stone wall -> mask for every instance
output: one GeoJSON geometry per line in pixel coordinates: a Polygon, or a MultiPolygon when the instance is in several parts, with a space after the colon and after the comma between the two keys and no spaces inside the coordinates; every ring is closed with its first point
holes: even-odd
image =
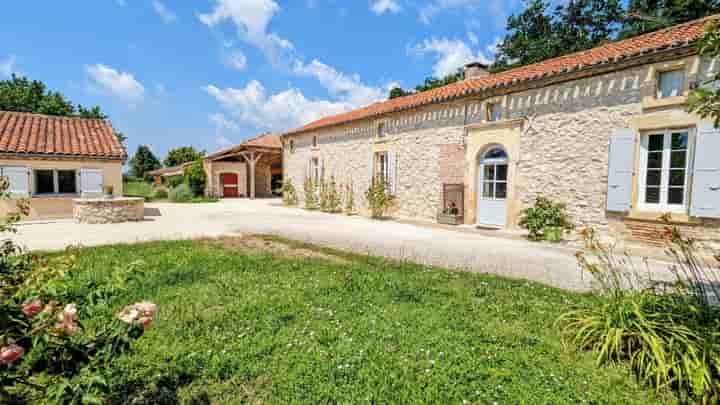
{"type": "MultiPolygon", "coordinates": [[[[525,120],[520,137],[520,148],[514,190],[520,208],[529,206],[539,194],[568,203],[568,212],[580,226],[591,226],[603,231],[630,235],[629,220],[611,215],[605,210],[607,184],[609,140],[616,129],[629,127],[637,117],[645,117],[652,123],[654,114],[669,113],[691,117],[684,112],[685,105],[650,106],[645,102],[655,94],[657,71],[683,62],[687,73],[686,87],[693,81],[701,82],[714,73],[715,65],[710,61],[692,57],[686,59],[645,65],[583,79],[492,97],[493,102],[502,102],[505,119],[521,119],[525,120]]],[[[485,119],[485,100],[468,99],[458,102],[432,105],[376,119],[370,119],[293,136],[295,151],[285,150],[284,176],[291,180],[302,198],[302,186],[309,160],[315,156],[323,161],[326,175],[334,175],[340,183],[353,181],[358,207],[363,207],[362,195],[368,186],[370,176],[370,156],[374,151],[387,150],[397,153],[398,169],[397,216],[433,219],[441,207],[442,183],[459,180],[467,185],[474,180],[467,177],[468,169],[462,164],[470,158],[463,159],[465,129],[467,124],[480,123],[485,119]],[[388,136],[380,140],[375,137],[378,123],[383,123],[388,136]],[[318,135],[318,147],[312,147],[313,135],[318,135]]],[[[688,229],[707,240],[720,240],[720,222],[703,220],[701,225],[688,229]]],[[[654,125],[664,125],[662,115],[657,115],[654,125]]]]}
{"type": "Polygon", "coordinates": [[[111,199],[77,199],[73,201],[73,216],[76,223],[98,224],[119,223],[133,221],[140,221],[144,219],[144,200],[141,198],[115,198],[111,199]]]}

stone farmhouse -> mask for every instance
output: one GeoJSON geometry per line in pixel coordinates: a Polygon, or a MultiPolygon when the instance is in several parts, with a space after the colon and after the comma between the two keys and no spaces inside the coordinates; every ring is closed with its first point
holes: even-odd
{"type": "Polygon", "coordinates": [[[621,235],[630,240],[650,241],[655,232],[663,226],[658,218],[669,211],[673,222],[692,235],[710,241],[720,241],[720,132],[709,122],[686,112],[689,92],[700,86],[720,68],[717,62],[697,55],[697,42],[710,18],[706,18],[577,53],[492,75],[485,66],[475,63],[465,67],[465,80],[436,89],[378,103],[349,112],[320,119],[283,135],[283,173],[301,193],[303,180],[334,177],[338,184],[352,184],[357,206],[363,207],[363,195],[374,175],[384,176],[396,201],[392,214],[398,217],[434,220],[443,209],[455,205],[462,214],[464,223],[497,228],[517,228],[521,211],[532,204],[538,194],[567,204],[569,214],[580,227],[591,226],[605,234],[621,235]],[[458,193],[444,193],[450,187],[457,187],[458,193]]]}

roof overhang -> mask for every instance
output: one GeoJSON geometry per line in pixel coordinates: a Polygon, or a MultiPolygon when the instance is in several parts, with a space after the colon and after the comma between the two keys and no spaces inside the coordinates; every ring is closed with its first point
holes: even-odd
{"type": "Polygon", "coordinates": [[[102,156],[82,155],[60,154],[44,154],[22,153],[18,153],[0,152],[0,159],[29,160],[72,160],[76,161],[80,160],[103,161],[110,161],[124,163],[127,159],[127,157],[112,157],[102,156]]]}

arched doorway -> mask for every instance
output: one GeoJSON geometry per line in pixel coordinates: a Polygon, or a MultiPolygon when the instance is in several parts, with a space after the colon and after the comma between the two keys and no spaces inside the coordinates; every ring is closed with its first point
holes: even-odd
{"type": "Polygon", "coordinates": [[[480,156],[478,160],[477,213],[477,223],[480,225],[501,228],[505,227],[507,220],[508,171],[508,156],[504,148],[497,146],[493,146],[480,156]]]}
{"type": "Polygon", "coordinates": [[[221,185],[222,189],[222,196],[228,198],[235,198],[239,196],[238,187],[238,175],[235,173],[222,173],[220,176],[221,185]]]}

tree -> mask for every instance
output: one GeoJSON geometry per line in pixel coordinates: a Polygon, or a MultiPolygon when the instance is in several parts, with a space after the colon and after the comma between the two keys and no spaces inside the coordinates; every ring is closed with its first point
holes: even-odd
{"type": "Polygon", "coordinates": [[[496,61],[490,69],[494,72],[505,70],[510,68],[539,62],[560,55],[562,52],[555,33],[556,28],[552,16],[548,14],[548,4],[541,0],[532,0],[526,7],[524,11],[517,15],[512,15],[508,18],[507,27],[508,32],[498,47],[498,52],[496,61]]]}
{"type": "Polygon", "coordinates": [[[406,91],[399,87],[392,88],[388,99],[393,99],[427,91],[453,83],[464,79],[464,73],[462,68],[456,72],[439,79],[431,76],[426,78],[423,84],[416,86],[414,91],[406,91]]]}
{"type": "Polygon", "coordinates": [[[573,53],[598,46],[608,41],[616,39],[623,13],[623,8],[619,0],[570,0],[566,6],[558,6],[555,11],[554,33],[559,51],[563,54],[573,53]]]}
{"type": "MultiPolygon", "coordinates": [[[[0,110],[41,114],[57,116],[74,117],[90,119],[100,119],[104,120],[109,117],[102,112],[98,105],[88,109],[80,105],[76,107],[60,93],[48,91],[46,86],[43,82],[13,75],[9,80],[0,81],[0,110]]],[[[126,138],[122,133],[116,132],[115,134],[119,142],[123,145],[126,138]]]]}
{"type": "Polygon", "coordinates": [[[148,173],[161,167],[160,161],[155,156],[147,145],[139,145],[135,154],[129,163],[132,175],[139,179],[148,180],[148,173]]]}
{"type": "MultiPolygon", "coordinates": [[[[720,81],[720,73],[715,73],[701,88],[696,90],[691,93],[689,103],[689,112],[695,112],[703,118],[710,118],[714,120],[716,126],[720,126],[720,90],[717,85],[720,81]]],[[[699,53],[705,56],[713,58],[720,57],[720,25],[716,22],[708,26],[706,32],[699,42],[699,53]]]]}
{"type": "Polygon", "coordinates": [[[620,33],[620,38],[627,38],[707,16],[720,12],[720,0],[630,0],[627,9],[620,33]]]}
{"type": "Polygon", "coordinates": [[[205,156],[205,151],[197,151],[194,147],[190,146],[186,146],[184,147],[177,148],[169,151],[167,156],[163,162],[166,167],[178,166],[184,163],[195,161],[200,159],[205,156]]]}
{"type": "Polygon", "coordinates": [[[204,192],[207,180],[207,177],[204,169],[203,162],[201,159],[195,161],[192,165],[187,166],[184,171],[184,177],[185,181],[188,185],[192,191],[194,196],[202,196],[204,192]]]}

